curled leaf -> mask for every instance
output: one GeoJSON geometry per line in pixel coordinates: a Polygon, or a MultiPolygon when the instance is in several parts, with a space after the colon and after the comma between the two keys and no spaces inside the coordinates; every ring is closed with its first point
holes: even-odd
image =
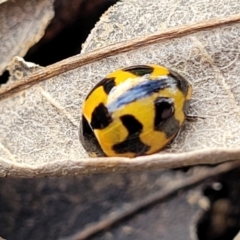
{"type": "MultiPolygon", "coordinates": [[[[170,168],[198,164],[216,163],[240,158],[240,138],[238,133],[240,129],[239,98],[240,87],[238,80],[240,74],[239,61],[240,15],[235,13],[240,10],[240,5],[221,0],[221,7],[211,8],[212,4],[205,0],[199,6],[199,2],[192,2],[191,6],[194,10],[183,24],[177,17],[167,28],[153,34],[136,38],[87,53],[75,56],[27,75],[18,81],[0,89],[0,152],[1,176],[31,176],[80,174],[113,171],[130,171],[145,169],[170,168]],[[110,71],[124,66],[149,63],[162,64],[178,72],[193,83],[193,97],[190,104],[189,114],[202,117],[194,122],[187,122],[181,132],[168,148],[158,154],[133,159],[119,158],[89,158],[79,141],[78,132],[82,103],[90,89],[110,71]]],[[[180,16],[186,14],[189,10],[189,4],[183,5],[178,2],[173,9],[164,8],[155,13],[155,8],[151,9],[151,15],[160,14],[163,10],[168,12],[165,22],[172,22],[175,15],[180,16]]]]}
{"type": "Polygon", "coordinates": [[[53,10],[53,0],[20,0],[16,1],[12,1],[0,2],[0,57],[0,76],[14,56],[24,56],[31,46],[38,42],[43,35],[46,27],[54,15],[53,10]]]}

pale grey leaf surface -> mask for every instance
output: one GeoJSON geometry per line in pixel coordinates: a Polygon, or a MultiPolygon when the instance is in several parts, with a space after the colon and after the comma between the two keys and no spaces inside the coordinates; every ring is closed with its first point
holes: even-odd
{"type": "Polygon", "coordinates": [[[22,0],[14,1],[9,1],[3,2],[0,6],[0,70],[0,74],[3,72],[14,56],[24,56],[31,46],[38,42],[43,35],[47,25],[52,18],[54,14],[53,9],[53,0],[22,0]]]}
{"type": "Polygon", "coordinates": [[[187,24],[191,24],[212,19],[213,18],[228,16],[239,13],[240,6],[238,0],[197,0],[170,0],[166,1],[162,0],[157,1],[155,0],[149,0],[147,3],[143,0],[135,1],[137,0],[125,0],[117,3],[104,14],[89,35],[85,43],[83,44],[82,53],[106,46],[110,44],[133,38],[133,37],[146,35],[158,31],[163,31],[170,28],[187,24]]]}
{"type": "MultiPolygon", "coordinates": [[[[165,65],[185,76],[193,85],[193,96],[190,106],[189,114],[206,117],[195,122],[187,122],[180,133],[170,146],[162,152],[175,154],[144,157],[143,161],[157,159],[165,161],[175,159],[179,153],[215,148],[235,149],[234,160],[240,157],[240,139],[239,135],[240,127],[240,86],[239,82],[240,70],[239,64],[240,56],[240,24],[237,20],[235,23],[204,30],[171,39],[165,39],[153,44],[93,62],[63,73],[34,85],[0,101],[0,164],[2,164],[0,175],[14,175],[29,176],[62,174],[85,172],[84,168],[90,161],[78,138],[78,131],[81,112],[81,105],[89,90],[108,73],[115,69],[129,65],[153,63],[165,65]],[[31,169],[24,174],[13,169],[22,169],[31,169]]],[[[190,4],[182,4],[186,1],[175,1],[175,8],[165,8],[163,14],[174,16],[173,12],[178,10],[178,14],[182,13],[188,20],[176,21],[174,26],[172,17],[168,19],[169,24],[168,28],[179,25],[217,18],[221,15],[228,17],[240,10],[240,5],[235,1],[230,2],[224,0],[219,3],[215,2],[215,8],[210,7],[210,1],[192,2],[190,10],[190,4]]],[[[120,160],[110,159],[107,165],[117,167],[120,160]]],[[[162,15],[152,6],[150,15],[155,16],[162,15]]],[[[209,159],[218,159],[217,155],[212,150],[209,159]]],[[[142,8],[149,9],[149,3],[145,4],[138,1],[142,8]]],[[[202,157],[197,152],[192,155],[196,161],[202,157]]],[[[223,152],[224,160],[234,159],[223,152]]],[[[122,159],[122,166],[128,166],[127,159],[122,159]]],[[[152,1],[152,5],[161,2],[165,6],[163,1],[152,1]]],[[[25,67],[24,77],[28,74],[25,67]]],[[[122,14],[129,14],[125,10],[122,14]]],[[[146,24],[146,28],[153,26],[146,24]]],[[[133,0],[129,2],[135,4],[133,0]]]]}
{"type": "Polygon", "coordinates": [[[240,240],[240,232],[239,232],[234,239],[235,240],[240,240]]]}

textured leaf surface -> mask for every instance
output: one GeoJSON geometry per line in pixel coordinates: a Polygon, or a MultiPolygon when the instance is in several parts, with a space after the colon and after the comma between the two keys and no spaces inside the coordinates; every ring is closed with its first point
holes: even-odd
{"type": "Polygon", "coordinates": [[[0,89],[2,99],[0,103],[0,157],[2,165],[2,176],[9,175],[17,175],[24,176],[74,174],[88,172],[98,172],[110,167],[112,171],[121,169],[125,171],[129,166],[133,169],[142,168],[150,168],[159,167],[159,161],[163,163],[162,167],[166,167],[167,163],[173,161],[172,167],[187,164],[202,163],[238,159],[240,155],[239,143],[240,102],[239,65],[240,15],[234,15],[240,11],[240,4],[236,1],[173,1],[172,5],[163,1],[151,1],[147,3],[143,0],[116,4],[101,20],[109,19],[109,25],[101,28],[101,22],[96,26],[100,27],[92,32],[92,39],[93,45],[86,43],[84,49],[91,49],[102,46],[101,38],[105,29],[113,29],[108,34],[110,41],[106,44],[139,35],[146,34],[160,30],[159,38],[140,44],[141,40],[134,40],[131,48],[131,41],[125,50],[119,53],[114,52],[110,46],[108,54],[100,54],[108,49],[75,57],[46,68],[35,74],[27,76],[29,70],[24,68],[22,75],[27,77],[19,81],[19,85],[7,86],[7,89],[18,87],[18,92],[13,94],[6,89],[0,89]],[[78,130],[81,112],[81,105],[89,90],[110,71],[125,66],[152,63],[162,64],[169,67],[183,75],[193,84],[193,94],[189,114],[206,117],[195,122],[187,122],[181,132],[171,145],[162,152],[174,154],[163,154],[129,160],[125,159],[88,159],[85,151],[78,140],[78,130]],[[204,24],[213,24],[212,28],[204,28],[204,24]],[[223,20],[229,24],[219,25],[223,20]],[[121,24],[118,32],[117,21],[121,24]],[[138,16],[139,21],[134,19],[134,24],[132,19],[138,16]],[[174,38],[169,32],[175,32],[174,38]],[[216,146],[221,150],[215,151],[216,146]],[[144,26],[138,27],[141,22],[144,26]]]}
{"type": "Polygon", "coordinates": [[[24,56],[30,47],[36,43],[43,35],[46,27],[53,16],[53,0],[20,0],[16,1],[0,1],[0,56],[0,75],[6,67],[10,62],[14,56],[24,56]]]}
{"type": "Polygon", "coordinates": [[[196,23],[216,18],[228,16],[239,13],[239,2],[236,0],[229,0],[231,1],[223,0],[220,1],[216,0],[211,1],[209,0],[197,0],[199,1],[191,0],[175,0],[163,1],[149,0],[147,4],[144,0],[137,1],[135,0],[128,0],[119,2],[109,9],[101,18],[94,28],[83,46],[82,53],[106,46],[110,44],[125,40],[132,39],[133,37],[147,35],[159,31],[163,31],[173,27],[196,23]]]}

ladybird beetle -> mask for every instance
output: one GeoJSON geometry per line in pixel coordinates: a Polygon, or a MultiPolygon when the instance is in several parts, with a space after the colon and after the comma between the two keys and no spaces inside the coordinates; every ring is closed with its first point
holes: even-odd
{"type": "Polygon", "coordinates": [[[99,146],[105,155],[110,156],[133,157],[155,153],[168,144],[178,132],[185,119],[185,112],[188,106],[192,91],[191,84],[179,74],[160,65],[138,65],[117,70],[109,74],[94,87],[87,96],[82,107],[82,116],[80,130],[80,139],[84,146],[88,152],[95,151],[91,145],[99,146]]]}

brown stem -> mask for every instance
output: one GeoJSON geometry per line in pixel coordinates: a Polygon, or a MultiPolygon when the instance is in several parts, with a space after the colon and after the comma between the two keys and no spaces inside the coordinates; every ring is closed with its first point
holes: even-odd
{"type": "Polygon", "coordinates": [[[142,47],[156,43],[166,40],[190,34],[211,28],[215,28],[223,25],[235,23],[240,21],[240,14],[231,15],[231,16],[214,19],[197,23],[174,27],[147,36],[139,37],[126,41],[111,45],[104,48],[98,49],[89,53],[74,56],[63,60],[54,64],[50,65],[46,67],[42,70],[37,71],[30,75],[14,83],[9,86],[0,88],[0,99],[5,98],[13,93],[17,92],[30,87],[36,83],[40,82],[60,74],[79,67],[118,54],[126,52],[142,47]]]}

